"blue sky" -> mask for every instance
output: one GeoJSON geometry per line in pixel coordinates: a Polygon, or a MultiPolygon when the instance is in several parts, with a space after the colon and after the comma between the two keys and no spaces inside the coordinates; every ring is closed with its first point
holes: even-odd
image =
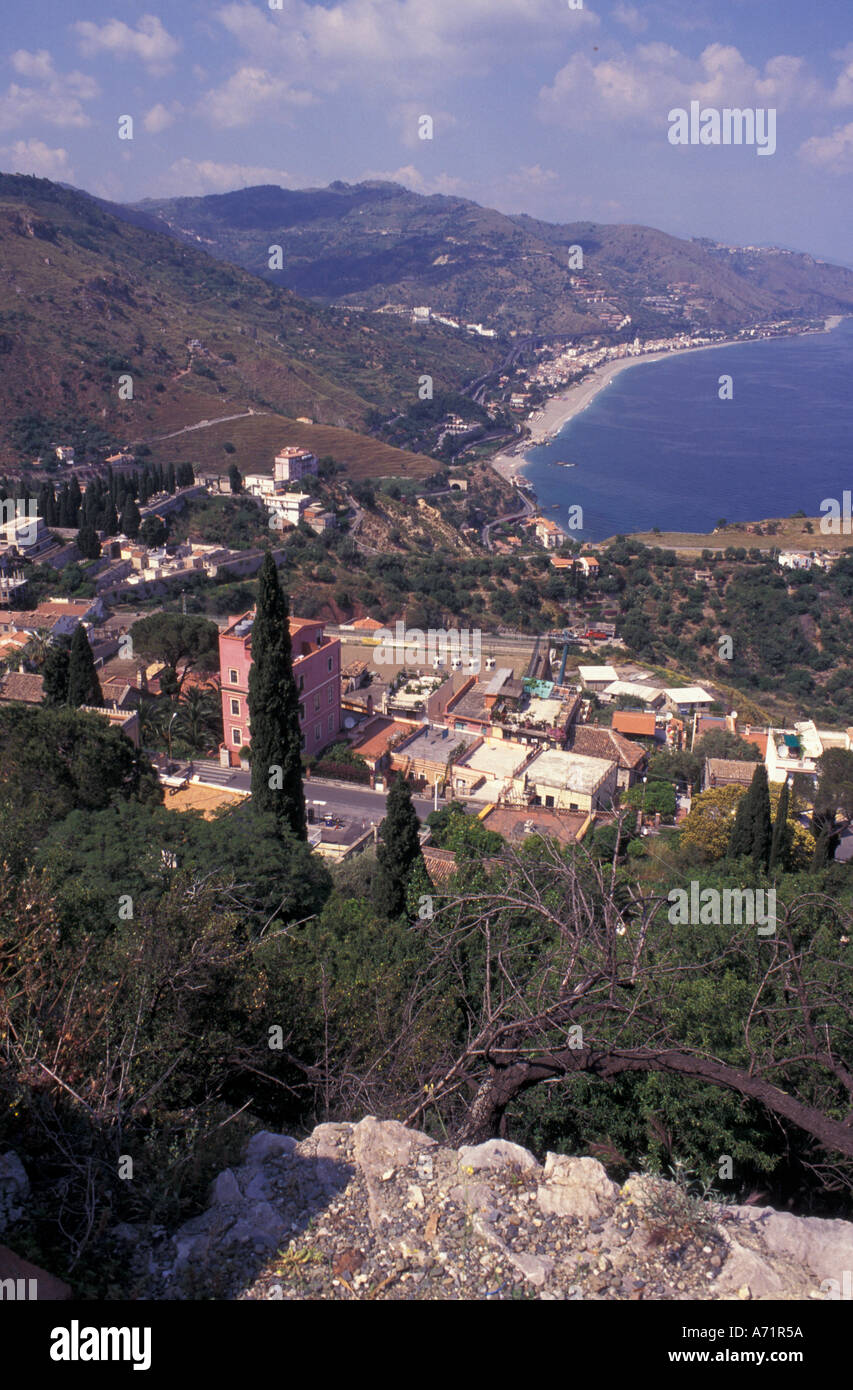
{"type": "Polygon", "coordinates": [[[230,0],[124,3],[119,0],[6,0],[0,93],[0,168],[61,179],[118,201],[185,193],[219,192],[257,182],[320,187],[335,179],[392,178],[421,193],[451,192],[506,211],[549,219],[641,222],[681,235],[705,235],[738,244],[777,243],[853,265],[853,7],[848,0],[636,0],[507,0],[279,0],[230,0]],[[674,146],[668,142],[668,112],[696,100],[704,107],[774,108],[778,148],[770,158],[747,146],[674,146]],[[133,140],[118,140],[118,117],[134,118],[133,140]],[[418,118],[433,117],[433,140],[418,138],[418,118]]]}

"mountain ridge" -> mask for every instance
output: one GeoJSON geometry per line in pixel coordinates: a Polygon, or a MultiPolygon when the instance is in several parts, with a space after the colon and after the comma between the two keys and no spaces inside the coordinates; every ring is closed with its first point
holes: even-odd
{"type": "MultiPolygon", "coordinates": [[[[209,417],[257,408],[285,420],[303,416],[325,425],[364,431],[370,410],[390,411],[417,399],[418,378],[424,371],[454,389],[491,367],[494,353],[483,344],[440,329],[428,334],[378,317],[366,325],[345,313],[301,301],[298,297],[141,223],[147,215],[124,211],[120,218],[104,203],[46,180],[0,173],[0,462],[16,465],[49,447],[54,436],[74,436],[83,452],[86,434],[105,448],[164,434],[209,417]],[[119,375],[131,377],[133,398],[119,397],[119,375]]],[[[406,473],[405,454],[375,443],[380,472],[406,473]]]]}
{"type": "Polygon", "coordinates": [[[552,223],[523,214],[507,215],[452,194],[421,195],[390,181],[347,184],[337,181],[324,188],[302,190],[266,185],[194,197],[142,200],[127,209],[159,220],[175,238],[206,245],[211,253],[317,301],[377,308],[390,299],[409,307],[430,303],[436,310],[489,324],[498,330],[561,336],[613,332],[618,316],[630,315],[631,330],[653,333],[663,327],[723,329],[782,318],[808,319],[853,310],[853,272],[802,252],[725,246],[703,238],[683,239],[644,224],[552,223]],[[269,247],[281,244],[285,263],[281,271],[269,269],[269,247]],[[581,247],[583,265],[572,265],[581,247]]]}

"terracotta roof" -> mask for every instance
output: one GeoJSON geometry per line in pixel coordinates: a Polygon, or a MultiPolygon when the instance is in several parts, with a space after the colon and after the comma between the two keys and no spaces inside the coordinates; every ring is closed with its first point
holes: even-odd
{"type": "Polygon", "coordinates": [[[378,621],[371,617],[363,617],[350,624],[351,628],[359,630],[374,631],[381,629],[383,625],[378,621]]]}
{"type": "Polygon", "coordinates": [[[390,741],[398,735],[409,734],[418,726],[382,716],[370,722],[363,736],[352,745],[352,751],[359,756],[370,759],[380,757],[386,752],[390,741]]]}
{"type": "Polygon", "coordinates": [[[656,720],[654,713],[634,711],[614,711],[612,718],[612,729],[623,734],[630,734],[646,736],[655,736],[656,720]]]}
{"type": "Polygon", "coordinates": [[[19,651],[28,645],[30,638],[27,634],[21,633],[11,633],[0,639],[0,654],[9,651],[19,651]]]}
{"type": "Polygon", "coordinates": [[[766,755],[767,749],[768,736],[766,732],[756,731],[745,732],[739,731],[741,736],[745,741],[753,743],[759,750],[763,759],[766,755]]]}
{"type": "Polygon", "coordinates": [[[18,701],[33,704],[41,704],[43,697],[43,678],[40,674],[12,672],[6,675],[0,683],[0,700],[7,701],[18,701]]]}
{"type": "Polygon", "coordinates": [[[457,871],[456,857],[454,852],[429,845],[424,845],[422,851],[425,865],[428,874],[434,886],[439,886],[450,881],[457,871]]]}
{"type": "Polygon", "coordinates": [[[614,730],[586,725],[576,726],[571,751],[584,755],[612,759],[615,755],[620,767],[632,769],[638,766],[646,757],[646,749],[630,741],[614,730]]]}
{"type": "Polygon", "coordinates": [[[62,617],[75,617],[81,621],[92,607],[93,600],[73,601],[66,603],[53,602],[48,600],[42,603],[34,610],[22,611],[18,610],[10,611],[6,616],[8,620],[14,620],[14,626],[31,628],[47,626],[62,617]]]}
{"type": "Polygon", "coordinates": [[[761,764],[739,760],[707,758],[705,765],[707,780],[710,786],[722,784],[750,786],[755,770],[761,764]]]}

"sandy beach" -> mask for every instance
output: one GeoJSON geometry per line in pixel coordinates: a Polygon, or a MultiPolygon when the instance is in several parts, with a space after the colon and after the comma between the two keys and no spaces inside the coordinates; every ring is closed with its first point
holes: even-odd
{"type": "MultiPolygon", "coordinates": [[[[514,482],[527,463],[526,452],[554,436],[570,421],[588,407],[596,396],[621,372],[632,367],[656,362],[677,356],[739,345],[748,345],[760,339],[733,339],[692,347],[674,349],[606,362],[593,370],[589,376],[551,398],[526,421],[532,433],[512,449],[504,451],[491,460],[492,465],[505,481],[514,482]]],[[[832,331],[844,318],[839,315],[826,318],[823,331],[832,331]]]]}

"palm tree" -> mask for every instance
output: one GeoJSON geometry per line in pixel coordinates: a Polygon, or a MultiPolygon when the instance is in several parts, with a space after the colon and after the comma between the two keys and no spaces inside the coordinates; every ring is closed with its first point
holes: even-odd
{"type": "Polygon", "coordinates": [[[164,743],[168,719],[173,711],[169,703],[142,698],[138,710],[139,717],[140,739],[143,746],[149,748],[155,747],[164,743]]]}
{"type": "Polygon", "coordinates": [[[195,751],[204,750],[212,740],[221,741],[223,736],[222,727],[221,706],[217,689],[211,685],[192,686],[184,690],[179,704],[175,732],[195,751]]]}
{"type": "Polygon", "coordinates": [[[51,635],[48,629],[40,628],[34,635],[30,637],[26,645],[20,651],[19,658],[30,670],[40,673],[43,669],[47,654],[51,646],[51,635]]]}

